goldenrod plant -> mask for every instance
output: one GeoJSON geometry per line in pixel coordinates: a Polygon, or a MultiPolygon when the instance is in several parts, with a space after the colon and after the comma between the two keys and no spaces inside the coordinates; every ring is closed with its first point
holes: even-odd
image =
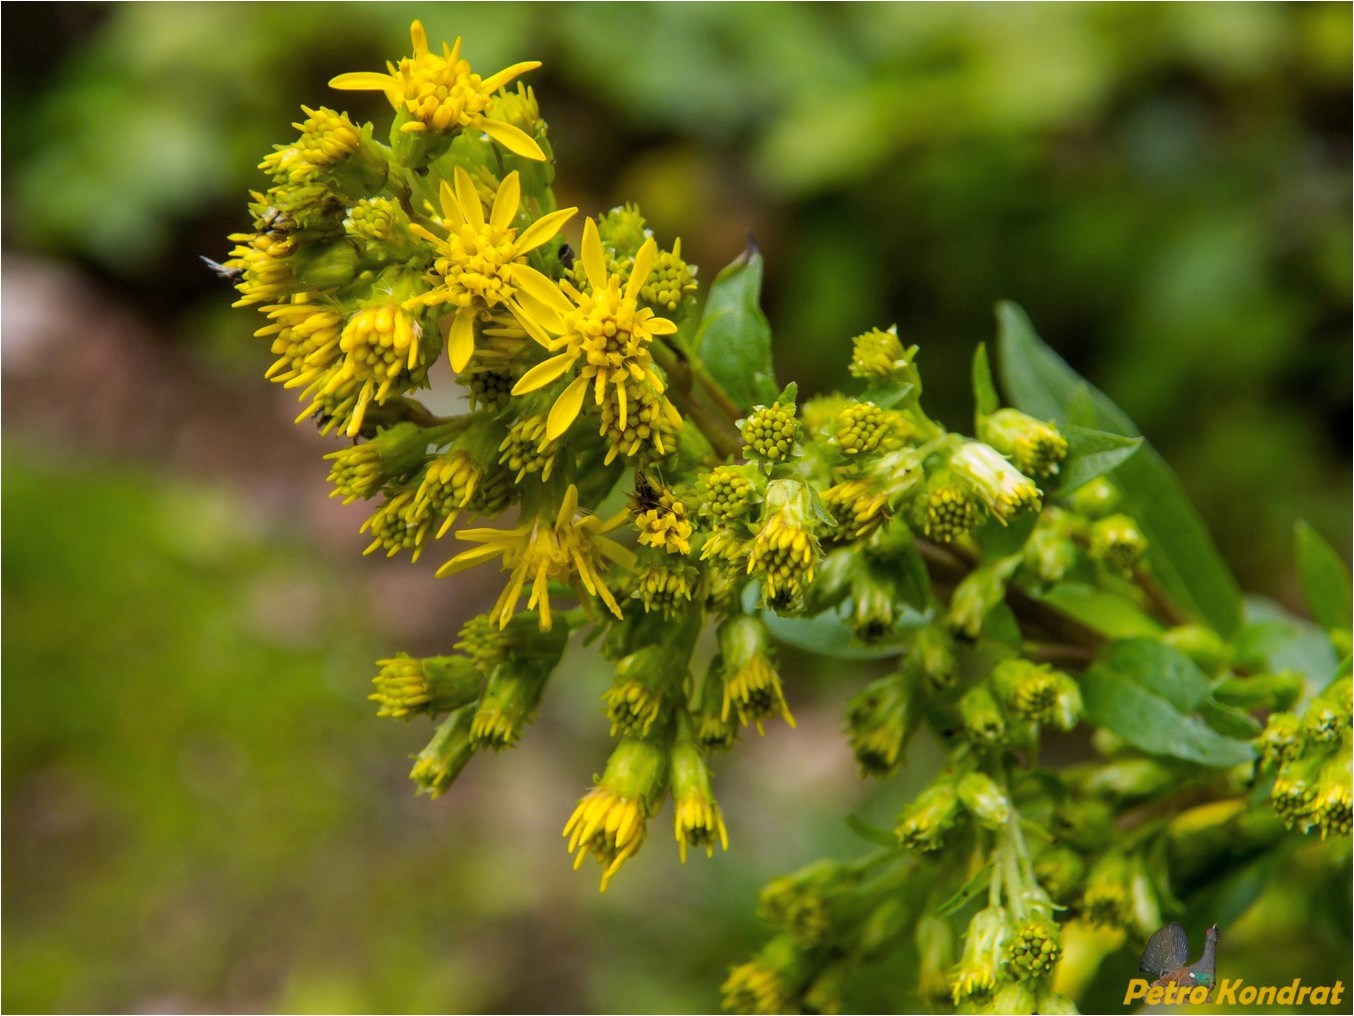
{"type": "Polygon", "coordinates": [[[886,830],[856,822],[862,856],[814,861],[764,888],[760,913],[775,934],[723,984],[733,1012],[842,1011],[856,969],[906,950],[916,977],[898,991],[959,1011],[1067,1013],[1108,953],[1133,948],[1184,910],[1263,855],[1281,860],[1305,844],[1331,865],[1348,864],[1351,817],[1350,591],[1344,564],[1310,528],[1299,532],[1299,560],[1318,627],[1289,622],[1242,598],[1172,474],[1123,413],[1042,343],[1018,307],[1000,304],[994,357],[975,349],[973,435],[946,429],[923,410],[922,349],[890,326],[836,336],[853,388],[807,398],[774,377],[770,326],[757,305],[763,264],[754,246],[703,287],[676,239],[655,236],[631,204],[590,215],[556,202],[551,141],[523,61],[486,76],[471,68],[460,41],[434,49],[416,21],[409,53],[383,71],[339,74],[334,89],[382,92],[394,111],[388,135],[328,107],[304,107],[297,137],[262,160],[270,181],[221,270],[265,320],[257,332],[276,357],[267,378],[300,393],[302,420],[350,443],[328,455],[333,497],[368,503],[368,553],[445,556],[439,577],[497,563],[506,583],[488,613],[466,620],[442,657],[382,659],[371,696],[378,715],[437,724],[410,773],[418,790],[437,797],[475,757],[521,739],[571,639],[593,644],[616,674],[598,709],[617,744],[562,830],[576,867],[596,859],[604,890],[640,851],[669,797],[677,851],[712,855],[738,836],[716,799],[713,759],[768,723],[794,726],[795,686],[777,663],[779,643],[873,665],[842,703],[845,734],[865,780],[894,778],[917,738],[941,746],[944,761],[886,830]],[[465,411],[439,417],[416,398],[421,389],[458,384],[465,411]],[[1048,735],[1073,762],[1049,765],[1048,735]]]}

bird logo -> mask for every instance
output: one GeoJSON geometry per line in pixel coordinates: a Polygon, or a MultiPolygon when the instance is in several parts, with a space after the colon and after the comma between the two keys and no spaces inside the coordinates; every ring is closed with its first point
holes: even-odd
{"type": "Polygon", "coordinates": [[[1216,923],[1207,930],[1203,955],[1197,962],[1188,965],[1189,948],[1188,935],[1178,923],[1170,923],[1155,932],[1148,941],[1139,962],[1139,971],[1154,979],[1153,986],[1175,985],[1186,988],[1202,986],[1211,991],[1216,982],[1216,949],[1219,935],[1216,923]]]}

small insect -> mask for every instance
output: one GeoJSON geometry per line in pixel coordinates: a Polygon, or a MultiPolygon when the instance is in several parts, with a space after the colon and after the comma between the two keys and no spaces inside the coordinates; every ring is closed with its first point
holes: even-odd
{"type": "Polygon", "coordinates": [[[208,268],[220,278],[234,285],[241,281],[244,275],[243,269],[227,267],[203,255],[199,255],[200,259],[205,263],[208,268]]]}
{"type": "Polygon", "coordinates": [[[559,262],[562,268],[566,271],[571,271],[575,262],[576,256],[573,250],[568,243],[562,243],[559,248],[558,255],[559,262]]]}

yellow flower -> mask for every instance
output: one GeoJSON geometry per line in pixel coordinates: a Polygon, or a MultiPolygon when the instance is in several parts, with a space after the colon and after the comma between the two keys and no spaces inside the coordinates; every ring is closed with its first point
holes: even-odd
{"type": "Polygon", "coordinates": [[[603,787],[596,787],[582,799],[565,826],[564,835],[570,837],[568,851],[576,853],[574,869],[578,869],[589,854],[593,854],[604,867],[600,888],[604,892],[611,878],[629,858],[639,851],[645,837],[645,817],[639,799],[617,797],[603,787]]]}
{"type": "Polygon", "coordinates": [[[580,254],[590,288],[582,293],[566,281],[548,291],[529,293],[541,305],[531,320],[518,318],[537,341],[556,354],[529,370],[512,389],[515,396],[543,388],[573,369],[578,375],[558,397],[547,419],[546,437],[553,440],[565,432],[580,413],[589,384],[599,407],[606,400],[609,385],[617,402],[617,428],[624,432],[628,414],[627,380],[645,381],[661,394],[665,385],[653,369],[649,346],[654,336],[674,334],[677,325],[638,304],[641,289],[652,271],[657,255],[657,244],[650,238],[640,247],[623,288],[620,276],[606,270],[606,258],[595,221],[589,219],[585,224],[580,254]]]}
{"type": "Polygon", "coordinates": [[[389,73],[355,72],[338,75],[328,83],[337,90],[383,91],[395,110],[407,114],[409,119],[399,127],[401,131],[411,133],[440,132],[469,128],[481,131],[515,154],[543,162],[545,155],[535,141],[516,126],[484,116],[494,94],[521,74],[540,67],[539,60],[516,63],[486,78],[472,72],[469,63],[460,57],[461,38],[450,47],[443,43],[441,56],[430,52],[427,37],[421,22],[415,20],[411,26],[413,55],[401,58],[398,65],[387,63],[389,73]]]}
{"type": "Polygon", "coordinates": [[[376,302],[361,309],[348,319],[341,334],[339,345],[346,357],[319,394],[330,394],[352,379],[362,384],[345,436],[354,437],[359,433],[370,400],[383,403],[397,386],[419,363],[422,327],[417,317],[398,302],[376,302]]]}
{"type": "Polygon", "coordinates": [[[508,583],[489,615],[502,628],[507,625],[530,577],[531,587],[528,609],[539,609],[541,630],[549,630],[552,624],[547,584],[552,580],[570,583],[585,603],[584,593],[599,597],[618,619],[623,613],[600,576],[608,560],[630,569],[634,564],[634,554],[604,534],[624,524],[629,515],[625,510],[606,521],[578,510],[578,489],[570,484],[554,521],[537,516],[510,530],[485,528],[457,531],[456,538],[481,545],[457,555],[437,570],[439,578],[500,556],[503,570],[510,572],[508,583]]]}
{"type": "Polygon", "coordinates": [[[463,371],[475,350],[474,324],[477,319],[488,320],[495,309],[507,307],[526,327],[542,328],[530,309],[543,298],[550,301],[558,293],[554,283],[526,263],[526,254],[550,240],[578,209],[570,207],[543,215],[519,234],[513,225],[520,207],[520,180],[517,171],[507,175],[497,189],[487,220],[480,198],[468,173],[458,165],[454,171],[455,187],[443,180],[440,193],[442,220],[448,234],[444,240],[416,223],[409,228],[432,244],[438,253],[428,277],[437,287],[416,299],[423,306],[449,305],[455,310],[448,337],[448,355],[453,370],[463,371]]]}

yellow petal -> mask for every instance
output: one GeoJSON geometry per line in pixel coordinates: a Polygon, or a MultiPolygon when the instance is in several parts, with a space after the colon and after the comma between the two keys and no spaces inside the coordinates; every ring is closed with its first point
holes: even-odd
{"type": "Polygon", "coordinates": [[[474,351],[474,325],[475,315],[473,311],[463,308],[456,313],[451,325],[448,338],[448,357],[452,369],[459,373],[464,370],[474,351]]]}
{"type": "Polygon", "coordinates": [[[590,218],[585,223],[581,248],[581,254],[589,284],[595,290],[599,291],[605,289],[607,282],[605,256],[597,226],[594,220],[590,218]]]}
{"type": "Polygon", "coordinates": [[[649,320],[644,323],[645,327],[651,334],[658,335],[663,335],[674,334],[677,330],[677,325],[668,319],[655,317],[649,320]]]}
{"type": "Polygon", "coordinates": [[[557,234],[562,225],[577,212],[577,208],[571,207],[546,214],[527,227],[517,239],[515,247],[518,254],[532,250],[544,243],[557,234]]]}
{"type": "Polygon", "coordinates": [[[495,197],[489,220],[493,230],[501,232],[507,229],[512,223],[517,213],[520,203],[520,175],[515,171],[505,177],[499,187],[495,197]]]}
{"type": "Polygon", "coordinates": [[[444,179],[440,186],[439,195],[443,218],[449,229],[458,229],[465,224],[465,218],[461,211],[455,194],[449,182],[444,179]]]}
{"type": "Polygon", "coordinates": [[[573,309],[573,305],[557,284],[535,269],[526,264],[516,263],[505,266],[504,270],[514,285],[540,304],[560,315],[566,314],[573,309]]]}
{"type": "Polygon", "coordinates": [[[514,154],[537,161],[545,161],[546,156],[537,143],[527,134],[518,128],[502,121],[480,118],[475,125],[514,154]]]}
{"type": "Polygon", "coordinates": [[[496,92],[506,84],[522,74],[540,67],[541,61],[525,61],[511,65],[483,80],[480,87],[487,93],[496,92]]]}
{"type": "Polygon", "coordinates": [[[411,37],[413,52],[416,57],[426,56],[429,52],[428,39],[424,28],[420,20],[414,20],[411,25],[411,37]]]}
{"type": "Polygon", "coordinates": [[[557,399],[547,419],[546,430],[546,440],[553,440],[565,433],[581,411],[588,378],[580,377],[573,381],[557,399]]]}
{"type": "Polygon", "coordinates": [[[468,173],[458,165],[455,169],[455,186],[457,202],[466,223],[476,229],[482,228],[485,224],[481,202],[468,173]]]}
{"type": "Polygon", "coordinates": [[[529,298],[525,292],[520,292],[511,300],[506,305],[522,329],[526,331],[531,338],[547,350],[552,349],[553,343],[548,333],[550,322],[554,323],[557,331],[563,328],[558,315],[529,298]]]}
{"type": "Polygon", "coordinates": [[[641,289],[648,278],[651,272],[657,256],[657,244],[651,236],[644,243],[636,254],[633,266],[626,287],[625,293],[626,297],[632,300],[637,300],[641,289]]]}
{"type": "Polygon", "coordinates": [[[374,90],[385,91],[398,82],[391,75],[374,72],[351,72],[338,75],[329,81],[329,87],[339,90],[374,90]]]}
{"type": "Polygon", "coordinates": [[[539,389],[559,378],[576,359],[573,355],[566,352],[550,358],[534,366],[521,377],[512,389],[512,395],[519,395],[539,389]]]}
{"type": "Polygon", "coordinates": [[[557,515],[555,528],[560,529],[571,522],[577,510],[578,500],[578,493],[577,488],[574,484],[570,484],[561,502],[561,506],[557,515]]]}

